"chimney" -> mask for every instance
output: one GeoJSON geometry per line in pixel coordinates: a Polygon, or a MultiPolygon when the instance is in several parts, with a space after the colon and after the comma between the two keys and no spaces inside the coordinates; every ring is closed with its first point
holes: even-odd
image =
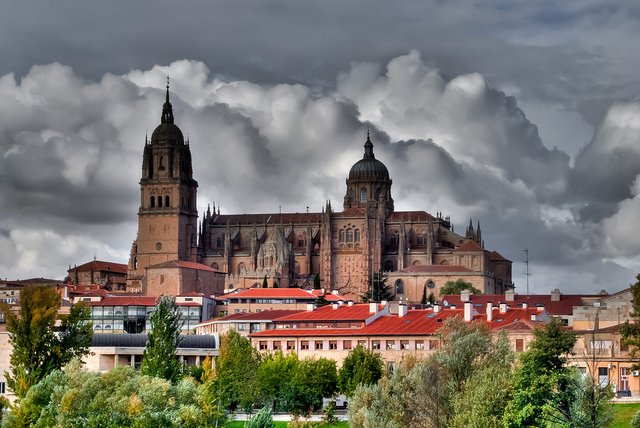
{"type": "Polygon", "coordinates": [[[449,308],[453,310],[457,309],[457,306],[454,304],[450,305],[449,308]]]}
{"type": "Polygon", "coordinates": [[[469,302],[470,300],[471,292],[468,290],[462,290],[460,294],[460,300],[463,302],[469,302]]]}
{"type": "Polygon", "coordinates": [[[464,303],[464,319],[466,322],[470,322],[472,320],[473,316],[473,305],[472,303],[468,301],[464,303]]]}
{"type": "Polygon", "coordinates": [[[387,300],[383,300],[379,303],[383,306],[385,306],[389,303],[388,302],[387,300]]]}
{"type": "Polygon", "coordinates": [[[486,314],[487,322],[491,322],[493,319],[493,306],[492,302],[488,302],[486,305],[486,314]]]}
{"type": "Polygon", "coordinates": [[[530,320],[533,321],[537,321],[537,315],[534,313],[533,312],[530,316],[530,320]]]}
{"type": "Polygon", "coordinates": [[[307,303],[306,307],[306,311],[313,311],[315,308],[315,304],[311,303],[307,303]]]}
{"type": "Polygon", "coordinates": [[[551,301],[560,301],[561,292],[560,291],[558,288],[555,288],[555,289],[551,291],[551,301]]]}
{"type": "Polygon", "coordinates": [[[354,305],[354,302],[350,300],[350,301],[347,302],[347,306],[351,307],[352,306],[354,305]]]}
{"type": "Polygon", "coordinates": [[[439,312],[441,308],[439,304],[437,304],[437,303],[433,305],[433,311],[434,313],[438,313],[439,312]]]}
{"type": "Polygon", "coordinates": [[[507,302],[514,301],[515,297],[515,291],[510,289],[505,292],[505,299],[507,302]]]}
{"type": "Polygon", "coordinates": [[[332,309],[338,309],[339,306],[338,303],[333,303],[332,305],[332,309]]]}
{"type": "Polygon", "coordinates": [[[330,292],[334,295],[339,295],[339,290],[333,290],[330,292]]]}
{"type": "Polygon", "coordinates": [[[369,303],[369,312],[372,313],[376,313],[378,309],[378,303],[372,302],[374,303],[369,303]]]}
{"type": "Polygon", "coordinates": [[[522,303],[522,307],[523,309],[527,309],[528,308],[528,304],[529,303],[526,302],[522,303]]]}
{"type": "Polygon", "coordinates": [[[402,304],[398,306],[398,315],[399,317],[403,317],[407,314],[408,310],[408,306],[403,304],[402,304]]]}
{"type": "Polygon", "coordinates": [[[538,312],[541,312],[545,310],[545,306],[542,304],[538,304],[536,308],[538,312]]]}
{"type": "Polygon", "coordinates": [[[499,312],[502,314],[506,313],[508,308],[508,306],[506,302],[500,302],[499,305],[499,312]]]}

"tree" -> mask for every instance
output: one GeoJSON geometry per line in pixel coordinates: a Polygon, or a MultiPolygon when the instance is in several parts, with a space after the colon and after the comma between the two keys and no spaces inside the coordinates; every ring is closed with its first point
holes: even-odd
{"type": "Polygon", "coordinates": [[[436,301],[435,296],[433,292],[430,292],[428,298],[428,303],[432,305],[434,305],[436,301]]]}
{"type": "Polygon", "coordinates": [[[216,359],[215,372],[215,379],[212,385],[220,399],[220,406],[225,409],[229,408],[233,410],[239,407],[245,410],[250,410],[256,401],[257,394],[255,384],[255,379],[260,360],[259,354],[251,345],[250,341],[235,331],[231,330],[220,337],[220,353],[216,359]]]}
{"type": "Polygon", "coordinates": [[[476,295],[480,294],[480,290],[476,289],[471,283],[467,282],[461,278],[455,281],[447,281],[440,290],[440,296],[449,295],[459,294],[463,291],[467,290],[476,295]]]}
{"type": "Polygon", "coordinates": [[[174,298],[166,296],[162,296],[159,300],[156,307],[152,313],[150,319],[151,326],[143,356],[141,367],[141,374],[162,378],[175,383],[180,377],[182,366],[176,357],[176,353],[181,341],[180,334],[183,322],[180,319],[180,313],[174,298]]]}
{"type": "Polygon", "coordinates": [[[363,302],[380,302],[384,300],[392,300],[394,296],[390,288],[386,283],[388,278],[385,272],[380,271],[373,273],[369,280],[369,284],[367,292],[362,296],[363,302]]]}
{"type": "Polygon", "coordinates": [[[321,288],[321,280],[319,274],[315,274],[313,281],[313,288],[317,290],[320,290],[321,288]]]}
{"type": "Polygon", "coordinates": [[[634,361],[633,370],[640,370],[640,362],[638,358],[640,353],[640,273],[636,277],[636,283],[630,286],[632,297],[632,311],[630,315],[632,318],[632,322],[627,321],[621,326],[621,331],[623,343],[629,346],[629,357],[634,361]]]}
{"type": "Polygon", "coordinates": [[[383,371],[383,361],[379,353],[365,349],[359,345],[351,350],[343,362],[338,374],[338,384],[339,390],[347,396],[351,396],[358,385],[370,385],[374,384],[382,377],[383,371]]]}
{"type": "Polygon", "coordinates": [[[262,286],[262,288],[268,288],[268,281],[266,273],[263,279],[262,286]]]}
{"type": "Polygon", "coordinates": [[[566,393],[569,387],[570,370],[565,367],[566,360],[565,356],[571,353],[576,340],[575,335],[564,328],[562,320],[553,318],[547,325],[534,331],[534,338],[528,350],[520,355],[520,364],[514,375],[512,399],[506,405],[503,421],[506,427],[538,426],[544,425],[550,420],[555,419],[554,413],[567,414],[572,403],[572,395],[566,393]]]}
{"type": "Polygon", "coordinates": [[[20,294],[20,311],[15,315],[7,304],[2,307],[5,317],[9,340],[13,347],[10,359],[10,371],[5,373],[7,384],[20,400],[30,388],[54,370],[59,369],[74,357],[88,354],[92,338],[92,326],[89,322],[89,308],[80,303],[75,304],[71,307],[69,315],[58,315],[61,304],[60,296],[53,288],[41,286],[24,287],[20,294]],[[61,321],[59,329],[55,327],[57,319],[61,321]]]}
{"type": "Polygon", "coordinates": [[[275,426],[273,422],[271,410],[268,406],[265,406],[259,410],[250,420],[245,423],[244,428],[271,428],[275,426]]]}
{"type": "Polygon", "coordinates": [[[330,304],[330,302],[326,299],[325,294],[322,294],[318,296],[315,302],[316,307],[320,307],[325,306],[330,304]]]}
{"type": "Polygon", "coordinates": [[[272,287],[275,288],[279,288],[279,285],[277,279],[274,279],[272,287]]]}
{"type": "Polygon", "coordinates": [[[427,296],[427,290],[426,283],[423,287],[422,297],[421,299],[421,303],[422,305],[426,305],[428,301],[427,296]]]}

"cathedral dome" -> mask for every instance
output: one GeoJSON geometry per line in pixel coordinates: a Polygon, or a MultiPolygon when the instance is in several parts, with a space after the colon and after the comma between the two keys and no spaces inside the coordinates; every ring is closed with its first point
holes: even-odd
{"type": "Polygon", "coordinates": [[[184,138],[182,133],[178,126],[174,124],[174,120],[172,106],[169,100],[169,87],[167,83],[166,100],[163,106],[163,108],[161,119],[161,124],[156,127],[151,136],[151,144],[184,144],[184,138]]]}
{"type": "Polygon", "coordinates": [[[380,180],[388,181],[390,178],[387,167],[380,161],[375,158],[373,151],[373,145],[368,136],[365,145],[365,152],[363,158],[357,162],[351,167],[348,178],[350,180],[357,181],[380,180]]]}

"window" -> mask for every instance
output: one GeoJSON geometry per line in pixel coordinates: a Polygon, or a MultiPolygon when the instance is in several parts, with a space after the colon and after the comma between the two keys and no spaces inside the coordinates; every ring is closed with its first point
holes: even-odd
{"type": "Polygon", "coordinates": [[[358,346],[360,346],[365,349],[367,349],[368,348],[366,340],[358,340],[358,346]]]}
{"type": "Polygon", "coordinates": [[[309,348],[309,342],[308,340],[304,340],[300,342],[300,349],[303,350],[308,350],[309,348]]]}
{"type": "Polygon", "coordinates": [[[404,293],[404,285],[402,281],[403,280],[398,279],[395,284],[395,293],[398,295],[403,295],[404,293]]]}
{"type": "Polygon", "coordinates": [[[407,340],[401,340],[400,343],[400,349],[405,350],[406,350],[410,349],[409,341],[407,340]]]}
{"type": "Polygon", "coordinates": [[[157,202],[158,204],[157,206],[160,208],[162,208],[162,196],[158,196],[157,202]]]}
{"type": "Polygon", "coordinates": [[[523,352],[524,348],[524,340],[522,339],[516,339],[516,352],[523,352]]]}
{"type": "Polygon", "coordinates": [[[354,234],[353,229],[350,229],[350,228],[346,230],[346,241],[347,243],[351,243],[354,242],[354,234]]]}
{"type": "Polygon", "coordinates": [[[337,341],[333,340],[332,340],[330,341],[329,342],[329,349],[332,350],[336,350],[338,346],[337,345],[337,341]]]}
{"type": "Polygon", "coordinates": [[[155,208],[155,196],[151,196],[150,199],[150,208],[155,208]]]}
{"type": "Polygon", "coordinates": [[[319,350],[324,350],[323,341],[315,341],[314,345],[314,349],[319,350]]]}
{"type": "Polygon", "coordinates": [[[384,271],[390,272],[388,271],[393,271],[394,269],[393,261],[389,260],[386,260],[384,264],[384,271]]]}
{"type": "Polygon", "coordinates": [[[395,350],[396,348],[395,344],[395,340],[387,340],[386,343],[386,349],[389,350],[395,350]]]}
{"type": "Polygon", "coordinates": [[[343,349],[346,350],[351,350],[352,348],[352,341],[350,340],[344,340],[343,343],[343,349]]]}
{"type": "Polygon", "coordinates": [[[165,198],[165,207],[170,207],[170,199],[169,195],[166,195],[165,198]]]}
{"type": "Polygon", "coordinates": [[[372,349],[375,350],[380,350],[380,341],[378,340],[373,340],[372,343],[372,349]]]}
{"type": "Polygon", "coordinates": [[[354,242],[360,242],[360,233],[359,229],[356,229],[354,232],[354,242]]]}
{"type": "Polygon", "coordinates": [[[295,342],[293,341],[287,341],[286,345],[286,349],[289,350],[294,350],[295,348],[295,342]]]}
{"type": "Polygon", "coordinates": [[[391,236],[391,245],[397,247],[399,244],[399,236],[398,234],[394,234],[392,235],[391,236]]]}
{"type": "Polygon", "coordinates": [[[437,340],[429,340],[429,349],[437,349],[439,346],[439,341],[437,340]]]}
{"type": "Polygon", "coordinates": [[[344,242],[345,240],[345,231],[343,230],[339,230],[339,242],[344,242]]]}
{"type": "Polygon", "coordinates": [[[222,246],[222,238],[220,237],[219,236],[216,240],[216,244],[217,248],[221,248],[222,246]]]}
{"type": "Polygon", "coordinates": [[[417,245],[425,245],[425,236],[421,234],[417,236],[417,245]]]}
{"type": "Polygon", "coordinates": [[[0,394],[5,394],[6,392],[6,383],[7,382],[3,381],[1,382],[0,383],[0,394]]]}
{"type": "Polygon", "coordinates": [[[360,202],[367,202],[367,189],[363,187],[363,188],[360,189],[360,202]]]}
{"type": "Polygon", "coordinates": [[[422,340],[416,340],[415,343],[415,349],[418,350],[423,350],[424,348],[424,341],[422,340]]]}
{"type": "Polygon", "coordinates": [[[274,341],[273,344],[273,350],[280,350],[281,348],[281,341],[274,341]]]}

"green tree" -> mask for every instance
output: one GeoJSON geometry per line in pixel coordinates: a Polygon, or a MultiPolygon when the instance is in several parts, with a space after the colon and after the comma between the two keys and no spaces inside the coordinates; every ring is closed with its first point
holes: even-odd
{"type": "Polygon", "coordinates": [[[181,341],[180,334],[183,322],[180,319],[180,313],[174,298],[166,296],[160,298],[150,318],[150,328],[141,366],[141,374],[162,378],[172,382],[176,381],[180,378],[182,366],[176,356],[176,353],[181,341]]]}
{"type": "Polygon", "coordinates": [[[640,370],[640,362],[639,358],[640,354],[640,273],[636,277],[636,283],[630,286],[631,292],[632,311],[629,315],[633,318],[631,322],[627,321],[621,326],[621,331],[623,343],[629,346],[629,356],[634,363],[633,368],[635,370],[640,370]]]}
{"type": "Polygon", "coordinates": [[[10,359],[10,370],[4,374],[9,387],[20,400],[28,390],[40,380],[53,371],[60,368],[74,357],[88,354],[92,338],[92,327],[89,321],[89,309],[80,302],[72,306],[68,315],[59,315],[61,300],[59,295],[53,288],[40,286],[31,286],[23,289],[20,294],[20,311],[15,315],[7,305],[3,305],[2,309],[4,313],[9,339],[13,349],[10,359]],[[60,327],[56,329],[56,323],[59,319],[60,327]]]}
{"type": "Polygon", "coordinates": [[[575,335],[565,329],[561,319],[554,318],[543,328],[534,330],[534,339],[531,343],[529,349],[521,354],[519,366],[514,376],[512,397],[506,406],[503,420],[506,427],[540,426],[555,418],[554,414],[568,414],[572,401],[571,394],[566,393],[569,389],[570,371],[565,367],[566,356],[572,352],[576,339],[575,335]]]}
{"type": "Polygon", "coordinates": [[[435,296],[433,292],[430,292],[428,298],[428,303],[432,305],[435,304],[436,301],[435,296]]]}
{"type": "Polygon", "coordinates": [[[481,293],[480,290],[476,289],[471,283],[467,282],[461,278],[455,281],[447,281],[440,290],[440,296],[449,295],[459,294],[463,291],[467,290],[471,292],[472,294],[477,295],[481,293]]]}
{"type": "Polygon", "coordinates": [[[351,350],[345,359],[338,373],[338,384],[339,390],[347,396],[351,396],[358,385],[370,385],[374,384],[382,377],[384,368],[383,361],[379,353],[365,349],[359,345],[351,350]]]}
{"type": "Polygon", "coordinates": [[[320,290],[321,288],[321,280],[319,274],[315,274],[313,281],[313,288],[317,290],[320,290]]]}
{"type": "Polygon", "coordinates": [[[216,360],[214,382],[212,386],[220,400],[221,408],[225,409],[229,408],[233,410],[239,407],[245,410],[250,410],[256,401],[256,394],[255,379],[260,360],[259,354],[251,345],[250,341],[235,331],[231,330],[220,337],[220,352],[216,360]]]}
{"type": "Polygon", "coordinates": [[[362,297],[363,302],[380,302],[384,300],[392,300],[394,296],[389,285],[385,284],[388,279],[387,274],[381,271],[373,273],[369,280],[368,289],[366,293],[362,297]]]}
{"type": "Polygon", "coordinates": [[[268,288],[268,281],[267,276],[265,273],[262,284],[262,288],[268,288]]]}
{"type": "Polygon", "coordinates": [[[316,307],[320,307],[325,306],[330,304],[330,302],[326,299],[325,294],[323,294],[318,296],[315,302],[316,307]]]}
{"type": "Polygon", "coordinates": [[[427,296],[427,290],[426,283],[423,287],[422,297],[421,299],[421,303],[422,305],[426,305],[428,301],[427,296]]]}

